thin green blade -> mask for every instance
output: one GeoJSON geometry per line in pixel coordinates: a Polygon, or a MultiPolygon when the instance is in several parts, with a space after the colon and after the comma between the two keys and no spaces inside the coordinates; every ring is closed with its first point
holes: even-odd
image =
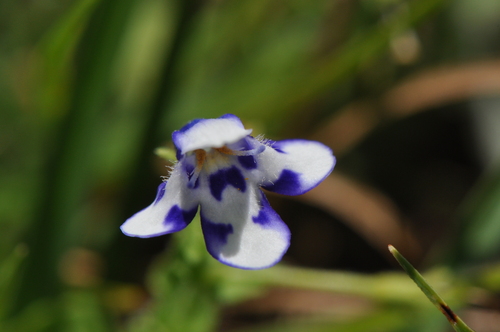
{"type": "Polygon", "coordinates": [[[451,309],[437,293],[433,289],[425,280],[421,274],[391,245],[389,245],[388,248],[391,253],[409,276],[417,285],[427,297],[445,316],[456,332],[475,332],[465,324],[451,309]]]}

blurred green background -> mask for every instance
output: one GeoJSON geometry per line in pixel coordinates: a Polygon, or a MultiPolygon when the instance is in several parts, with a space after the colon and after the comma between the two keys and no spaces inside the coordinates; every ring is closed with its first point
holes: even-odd
{"type": "Polygon", "coordinates": [[[403,331],[416,332],[451,331],[446,321],[399,269],[386,247],[392,243],[427,276],[430,282],[473,329],[485,332],[500,331],[500,36],[500,1],[494,0],[76,0],[0,1],[0,331],[93,331],[249,331],[403,331]],[[274,139],[297,137],[319,140],[331,147],[339,159],[335,172],[318,187],[302,197],[269,196],[271,203],[292,230],[292,244],[281,265],[262,271],[245,271],[224,267],[207,255],[196,219],[183,233],[146,240],[126,237],[118,230],[121,222],[153,201],[160,177],[167,174],[166,162],[153,154],[156,147],[171,146],[170,133],[194,118],[217,117],[226,113],[236,114],[257,134],[274,139]]]}

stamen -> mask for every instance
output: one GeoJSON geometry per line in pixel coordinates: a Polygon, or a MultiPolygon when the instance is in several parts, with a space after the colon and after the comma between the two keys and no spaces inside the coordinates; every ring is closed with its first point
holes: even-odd
{"type": "Polygon", "coordinates": [[[196,166],[192,173],[188,183],[188,188],[194,188],[197,180],[203,167],[203,165],[205,161],[207,156],[205,151],[200,149],[195,151],[196,162],[196,166]]]}
{"type": "Polygon", "coordinates": [[[225,146],[224,147],[215,149],[216,150],[222,153],[230,155],[239,156],[251,156],[256,155],[261,153],[267,148],[263,145],[259,145],[258,147],[250,150],[246,150],[242,151],[238,150],[233,150],[225,146]]]}

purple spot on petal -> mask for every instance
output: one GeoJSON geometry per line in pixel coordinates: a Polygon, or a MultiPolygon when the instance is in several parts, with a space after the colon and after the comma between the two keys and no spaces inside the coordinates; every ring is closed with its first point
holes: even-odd
{"type": "Polygon", "coordinates": [[[267,145],[275,150],[280,153],[287,153],[281,149],[280,146],[280,142],[282,141],[276,141],[269,139],[267,139],[267,145]]]}
{"type": "Polygon", "coordinates": [[[284,144],[292,140],[271,141],[268,140],[269,145],[275,150],[280,153],[286,154],[288,152],[285,152],[282,148],[284,144]]]}
{"type": "Polygon", "coordinates": [[[245,192],[246,188],[246,183],[244,178],[241,172],[237,167],[234,166],[229,169],[228,169],[226,173],[226,177],[228,184],[229,184],[242,191],[243,192],[245,192]]]}
{"type": "Polygon", "coordinates": [[[257,163],[254,157],[252,156],[238,156],[238,160],[239,162],[244,168],[249,170],[257,168],[257,163]]]}
{"type": "Polygon", "coordinates": [[[165,193],[165,190],[166,182],[163,182],[158,186],[156,200],[155,198],[154,204],[157,204],[163,197],[165,193]]]}
{"type": "Polygon", "coordinates": [[[244,193],[246,189],[246,183],[244,178],[240,171],[237,167],[233,166],[230,168],[222,169],[210,175],[209,180],[209,184],[211,193],[213,197],[220,201],[222,200],[222,194],[225,188],[229,185],[231,185],[244,193]]]}
{"type": "Polygon", "coordinates": [[[169,211],[167,215],[164,220],[164,224],[173,225],[171,232],[175,232],[184,228],[190,223],[196,214],[198,208],[197,205],[194,209],[186,211],[182,209],[177,205],[174,205],[169,211]]]}
{"type": "Polygon", "coordinates": [[[175,147],[176,153],[176,158],[179,162],[183,157],[183,156],[180,151],[177,147],[175,147]]]}
{"type": "Polygon", "coordinates": [[[221,201],[222,197],[222,191],[226,188],[227,184],[225,176],[225,170],[222,170],[210,175],[209,181],[210,191],[213,197],[214,197],[218,200],[221,201]]]}
{"type": "MultiPolygon", "coordinates": [[[[189,180],[192,178],[195,168],[193,165],[186,162],[187,163],[184,163],[183,167],[188,177],[188,181],[189,180]]],[[[188,188],[193,189],[195,189],[199,187],[199,177],[197,178],[194,184],[194,186],[191,186],[188,182],[188,188]]]]}
{"type": "Polygon", "coordinates": [[[186,162],[182,164],[184,165],[183,166],[184,170],[189,177],[193,172],[195,168],[192,164],[186,162]]]}
{"type": "Polygon", "coordinates": [[[282,227],[283,222],[280,217],[277,213],[270,205],[264,193],[260,190],[261,200],[260,202],[261,206],[258,216],[252,217],[253,222],[260,225],[264,228],[273,228],[273,224],[275,226],[282,227]]]}
{"type": "Polygon", "coordinates": [[[222,191],[226,188],[227,184],[226,177],[226,171],[222,169],[222,170],[215,172],[216,173],[210,175],[209,183],[210,185],[210,192],[215,198],[215,199],[219,201],[222,200],[222,191]]]}
{"type": "MultiPolygon", "coordinates": [[[[252,150],[256,147],[249,142],[253,141],[251,140],[256,141],[253,137],[248,136],[231,145],[230,148],[239,151],[245,151],[252,150]]],[[[239,162],[244,168],[249,170],[257,168],[257,163],[253,155],[249,155],[247,156],[238,156],[237,158],[239,162]]],[[[256,143],[262,146],[261,147],[265,148],[266,147],[259,142],[256,143]]]]}
{"type": "Polygon", "coordinates": [[[256,217],[252,217],[252,220],[256,223],[264,226],[270,223],[270,220],[268,214],[266,213],[266,209],[262,208],[259,212],[259,213],[256,217]]]}
{"type": "Polygon", "coordinates": [[[204,235],[207,248],[210,253],[214,254],[220,251],[221,247],[227,244],[228,236],[234,232],[231,224],[217,223],[212,222],[201,214],[201,218],[202,228],[204,235]]]}
{"type": "Polygon", "coordinates": [[[290,170],[284,169],[281,173],[279,177],[273,184],[262,186],[264,189],[282,194],[289,195],[295,195],[299,192],[301,187],[300,178],[300,174],[290,170]]]}

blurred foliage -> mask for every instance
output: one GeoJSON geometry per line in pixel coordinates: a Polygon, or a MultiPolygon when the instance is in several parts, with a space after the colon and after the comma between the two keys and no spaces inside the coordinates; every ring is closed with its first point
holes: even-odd
{"type": "MultiPolygon", "coordinates": [[[[500,224],[499,219],[500,184],[497,163],[483,164],[480,154],[499,155],[478,137],[494,141],[497,123],[490,123],[491,131],[478,124],[486,112],[495,112],[500,88],[496,83],[500,11],[497,0],[287,0],[120,0],[6,1],[0,2],[0,331],[191,331],[445,331],[447,324],[402,273],[388,271],[394,263],[373,243],[382,234],[407,245],[408,253],[424,268],[430,268],[426,276],[455,308],[470,308],[470,303],[492,311],[498,309],[500,224]],[[276,207],[295,234],[285,265],[262,271],[242,271],[222,266],[206,253],[198,223],[169,238],[166,251],[164,238],[143,240],[124,237],[117,227],[129,216],[151,202],[160,176],[166,174],[163,161],[153,155],[156,148],[169,145],[169,134],[193,118],[218,116],[233,112],[256,130],[271,138],[304,137],[318,138],[338,151],[338,170],[332,177],[353,179],[346,184],[365,199],[359,201],[331,188],[326,195],[332,202],[327,206],[312,198],[297,203],[274,197],[276,207]],[[315,296],[354,295],[355,299],[351,314],[342,311],[348,302],[324,304],[327,314],[297,297],[302,306],[286,309],[295,302],[281,299],[279,307],[269,307],[268,289],[303,289],[315,296]],[[393,218],[402,232],[391,233],[388,224],[376,224],[375,211],[382,211],[393,218]],[[474,102],[489,99],[493,108],[479,111],[474,102]],[[359,219],[371,226],[371,232],[359,232],[359,219]],[[342,194],[354,207],[345,214],[342,194]]],[[[496,320],[487,332],[500,325],[497,312],[496,320]]],[[[483,314],[469,309],[470,317],[483,314]]]]}

